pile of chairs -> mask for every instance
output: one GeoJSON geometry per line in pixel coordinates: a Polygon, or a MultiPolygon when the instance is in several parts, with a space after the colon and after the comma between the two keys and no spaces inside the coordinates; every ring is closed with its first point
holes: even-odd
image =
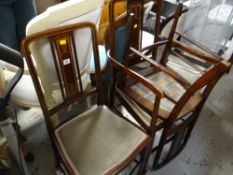
{"type": "Polygon", "coordinates": [[[107,51],[108,59],[106,64],[101,63],[105,53],[99,53],[97,33],[103,0],[86,0],[84,1],[67,1],[51,8],[34,19],[28,24],[27,35],[22,44],[22,50],[27,62],[45,119],[49,135],[52,141],[58,163],[63,165],[65,171],[69,174],[110,174],[117,174],[126,168],[131,162],[136,161],[138,174],[141,175],[147,171],[149,157],[153,156],[153,169],[160,168],[176,157],[185,146],[208,96],[215,85],[224,73],[228,72],[230,68],[230,63],[193,40],[176,31],[177,24],[182,11],[182,4],[178,2],[167,37],[161,34],[161,9],[164,0],[155,0],[156,16],[154,35],[151,35],[153,43],[142,47],[142,42],[144,38],[143,29],[144,2],[140,0],[111,0],[109,8],[110,16],[109,27],[105,36],[105,46],[107,51]],[[119,16],[114,16],[115,4],[124,1],[127,5],[127,11],[119,16]],[[110,79],[103,79],[106,65],[109,69],[110,79]],[[95,83],[90,83],[90,72],[95,75],[95,83]],[[184,40],[186,44],[174,39],[175,35],[184,40]],[[130,116],[135,119],[136,124],[124,116],[130,116]],[[91,62],[95,66],[88,66],[91,62]],[[108,88],[102,86],[108,84],[108,88]]]}

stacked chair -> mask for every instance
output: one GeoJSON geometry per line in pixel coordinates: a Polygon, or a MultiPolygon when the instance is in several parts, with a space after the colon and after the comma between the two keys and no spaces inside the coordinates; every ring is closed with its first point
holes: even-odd
{"type": "Polygon", "coordinates": [[[54,148],[58,167],[61,163],[63,170],[69,174],[92,175],[106,174],[110,175],[119,173],[130,164],[136,157],[140,157],[140,165],[138,169],[138,174],[141,175],[145,172],[145,168],[147,164],[149,146],[151,142],[151,137],[140,128],[129,121],[112,112],[105,104],[105,96],[103,84],[99,57],[97,33],[98,21],[103,3],[102,0],[86,0],[82,1],[68,1],[55,7],[48,9],[44,15],[42,14],[28,24],[27,29],[27,36],[22,43],[22,49],[26,59],[44,116],[49,135],[54,148]],[[89,66],[91,55],[93,55],[94,63],[96,86],[90,84],[90,77],[89,66]],[[64,15],[64,18],[55,18],[59,15],[64,15]]]}
{"type": "MultiPolygon", "coordinates": [[[[161,8],[163,1],[161,0],[156,1],[157,5],[156,15],[154,42],[150,45],[143,48],[141,45],[143,39],[141,33],[142,24],[143,2],[134,0],[136,1],[129,1],[127,14],[116,17],[112,14],[110,20],[109,38],[105,41],[111,41],[109,45],[108,57],[113,69],[113,75],[110,100],[109,105],[115,108],[125,116],[129,114],[135,118],[138,124],[153,138],[154,142],[150,144],[150,149],[153,159],[152,169],[157,169],[165,165],[180,153],[180,151],[185,147],[206,100],[211,91],[223,74],[229,71],[230,63],[211,51],[201,44],[176,31],[176,27],[181,13],[182,4],[178,3],[171,28],[167,37],[160,35],[160,20],[161,8]],[[183,40],[186,40],[185,44],[173,39],[175,34],[183,40]],[[122,112],[122,107],[126,109],[128,113],[124,112],[122,112]],[[176,65],[172,64],[176,59],[176,65]]],[[[112,0],[110,3],[110,12],[114,12],[114,5],[120,1],[112,0]]]]}

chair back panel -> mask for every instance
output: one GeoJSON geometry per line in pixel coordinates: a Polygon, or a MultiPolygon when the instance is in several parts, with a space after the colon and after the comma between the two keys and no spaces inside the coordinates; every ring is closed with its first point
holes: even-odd
{"type": "Polygon", "coordinates": [[[109,17],[110,15],[109,22],[109,32],[110,44],[112,55],[115,57],[117,53],[119,56],[123,56],[123,53],[118,54],[118,52],[123,52],[123,51],[125,44],[125,39],[121,41],[118,40],[118,38],[125,38],[126,34],[127,26],[126,28],[127,20],[123,19],[128,17],[132,12],[134,15],[133,24],[134,30],[132,30],[130,44],[137,49],[141,49],[142,26],[143,18],[144,6],[144,2],[140,0],[128,1],[127,2],[127,14],[123,14],[128,16],[127,17],[125,16],[120,20],[126,22],[124,23],[120,22],[120,23],[116,21],[117,18],[114,13],[117,3],[127,1],[125,0],[112,0],[110,1],[109,10],[109,17]],[[116,50],[119,49],[121,50],[116,50]]]}
{"type": "Polygon", "coordinates": [[[75,67],[75,64],[79,65],[78,62],[77,56],[75,51],[74,44],[72,41],[74,41],[73,34],[71,33],[64,33],[64,34],[52,37],[50,41],[52,46],[52,48],[56,56],[53,57],[56,68],[56,70],[60,72],[61,75],[59,75],[59,80],[63,80],[59,82],[62,90],[65,89],[65,91],[62,91],[63,96],[71,97],[73,95],[77,93],[82,92],[83,86],[82,88],[82,83],[80,77],[80,72],[79,67],[75,67]]]}
{"type": "MultiPolygon", "coordinates": [[[[102,6],[103,4],[103,0],[94,1],[92,0],[86,0],[84,1],[78,1],[74,3],[69,1],[52,7],[40,15],[32,19],[27,26],[26,34],[27,36],[35,33],[56,27],[87,21],[94,23],[98,27],[101,15],[102,6]],[[91,6],[87,6],[88,3],[91,6]],[[81,9],[84,8],[85,10],[81,9]]],[[[91,54],[89,47],[90,45],[90,37],[85,30],[75,32],[74,36],[80,40],[82,37],[82,45],[75,49],[81,50],[78,53],[80,58],[84,58],[86,59],[81,59],[80,64],[80,70],[84,72],[86,68],[87,69],[91,54]]],[[[45,41],[40,44],[36,44],[35,46],[31,46],[33,51],[33,56],[40,58],[46,57],[47,54],[50,54],[49,49],[49,44],[45,41]]],[[[37,59],[41,61],[45,61],[45,59],[37,59]]],[[[45,63],[45,64],[49,65],[49,62],[45,63]]],[[[54,77],[51,77],[51,81],[52,81],[54,77]]]]}
{"type": "Polygon", "coordinates": [[[126,29],[127,29],[126,25],[124,25],[116,29],[115,36],[116,39],[114,40],[116,41],[115,44],[116,42],[115,46],[116,54],[115,52],[116,58],[117,60],[121,62],[123,61],[124,52],[124,48],[126,47],[124,47],[126,39],[126,29]]]}
{"type": "MultiPolygon", "coordinates": [[[[99,65],[99,58],[97,46],[97,34],[94,24],[86,22],[52,29],[29,36],[23,41],[23,51],[26,57],[27,61],[37,92],[41,105],[45,113],[51,115],[55,113],[65,106],[80,98],[88,92],[83,88],[85,81],[82,80],[84,76],[81,73],[79,65],[80,64],[80,60],[85,58],[79,58],[77,52],[76,48],[83,43],[75,38],[73,34],[77,31],[82,30],[86,30],[91,38],[91,45],[90,49],[93,51],[95,60],[95,68],[98,74],[100,70],[99,65]],[[49,48],[50,54],[46,58],[50,63],[50,69],[40,69],[44,66],[38,65],[42,62],[36,60],[37,58],[32,55],[32,51],[31,46],[39,42],[43,42],[46,40],[49,44],[49,48]],[[52,81],[45,76],[46,73],[48,75],[53,74],[55,79],[52,81]]],[[[97,75],[97,84],[101,83],[101,78],[97,75]]],[[[88,73],[86,76],[88,77],[88,73]]]]}
{"type": "MultiPolygon", "coordinates": [[[[89,64],[92,52],[91,45],[91,36],[88,29],[83,29],[65,34],[60,39],[64,38],[64,42],[68,45],[59,45],[59,38],[41,38],[34,41],[30,46],[30,51],[35,63],[37,66],[38,74],[41,78],[40,83],[42,84],[48,106],[52,106],[55,104],[60,103],[65,96],[71,96],[77,92],[75,91],[81,91],[86,88],[88,83],[91,81],[86,71],[89,64]],[[70,63],[66,71],[62,69],[63,73],[57,77],[56,72],[63,59],[66,57],[70,59],[70,63]],[[67,46],[66,51],[72,54],[68,57],[68,55],[61,54],[60,50],[67,46]],[[78,58],[78,68],[74,69],[72,65],[75,63],[74,59],[78,58]],[[55,54],[60,60],[60,63],[58,59],[58,64],[54,64],[54,59],[49,59],[54,57],[55,54]],[[81,78],[74,76],[76,74],[70,75],[75,71],[81,75],[81,78]],[[47,82],[51,82],[54,86],[48,86],[47,82]],[[67,91],[62,90],[64,86],[68,87],[67,91]],[[78,44],[72,43],[74,39],[78,44]],[[79,81],[73,81],[77,78],[79,81]],[[81,79],[82,83],[80,83],[81,79]]],[[[32,19],[27,26],[26,36],[57,27],[88,21],[98,26],[100,19],[103,4],[103,0],[84,0],[82,1],[68,1],[49,8],[43,13],[32,19]]]]}
{"type": "Polygon", "coordinates": [[[133,22],[133,26],[134,30],[132,30],[131,34],[131,38],[134,38],[132,39],[131,40],[131,46],[137,49],[139,49],[141,48],[142,28],[143,23],[144,9],[144,2],[140,0],[135,0],[133,1],[129,1],[128,4],[128,17],[132,12],[134,15],[133,22]]]}

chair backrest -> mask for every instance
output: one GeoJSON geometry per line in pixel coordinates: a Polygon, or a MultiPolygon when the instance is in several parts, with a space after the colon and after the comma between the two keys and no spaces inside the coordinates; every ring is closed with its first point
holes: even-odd
{"type": "Polygon", "coordinates": [[[68,116],[69,106],[84,98],[90,94],[97,90],[90,87],[86,91],[83,87],[83,83],[81,79],[80,60],[76,46],[82,45],[82,40],[74,37],[75,32],[86,30],[91,38],[91,47],[90,47],[94,54],[97,85],[97,89],[100,94],[99,104],[102,104],[103,98],[104,97],[101,85],[102,80],[100,74],[100,67],[98,50],[97,45],[97,34],[95,24],[88,22],[81,22],[83,23],[74,24],[48,30],[41,32],[28,36],[23,40],[22,45],[23,52],[25,56],[36,90],[41,106],[45,116],[46,121],[49,127],[48,126],[49,131],[53,125],[51,122],[50,117],[58,113],[63,109],[67,109],[67,114],[68,116]],[[51,52],[49,57],[46,58],[50,61],[50,69],[42,70],[38,64],[42,64],[42,62],[38,62],[34,61],[38,58],[32,56],[32,50],[31,46],[35,43],[40,42],[46,40],[48,40],[51,52]],[[58,102],[53,104],[53,105],[48,101],[46,89],[48,86],[52,90],[51,95],[52,96],[59,94],[59,98],[58,102]],[[53,74],[56,79],[57,84],[54,84],[54,82],[39,73],[44,70],[47,75],[53,74]]]}
{"type": "MultiPolygon", "coordinates": [[[[109,37],[111,49],[111,55],[116,58],[120,61],[124,61],[123,58],[126,53],[129,46],[133,47],[136,49],[140,50],[142,46],[142,42],[143,24],[144,12],[146,6],[143,1],[138,1],[136,0],[132,1],[128,1],[127,6],[127,13],[117,18],[114,15],[115,3],[125,1],[123,0],[112,0],[109,7],[110,15],[109,37]],[[130,21],[130,14],[134,14],[134,15],[130,21]]],[[[161,38],[159,38],[161,31],[161,17],[163,2],[163,0],[155,1],[156,7],[156,14],[154,36],[152,35],[154,43],[161,41],[161,38]]],[[[171,28],[169,31],[169,35],[167,41],[162,44],[164,45],[168,42],[172,41],[178,21],[180,15],[182,11],[182,3],[178,3],[176,10],[174,13],[171,28]]],[[[153,52],[153,58],[157,61],[157,47],[154,47],[153,52]]],[[[129,62],[132,64],[134,64],[141,60],[136,58],[131,58],[129,62]]],[[[166,60],[166,55],[161,55],[161,60],[166,60]]]]}
{"type": "Polygon", "coordinates": [[[127,0],[110,0],[109,11],[109,38],[110,42],[109,42],[111,49],[110,47],[113,56],[120,60],[122,60],[124,50],[124,46],[126,41],[127,24],[128,18],[131,13],[135,14],[134,15],[133,21],[134,29],[131,33],[131,45],[138,49],[141,47],[142,28],[144,9],[144,2],[139,0],[125,1],[127,0]],[[122,14],[122,15],[118,17],[114,15],[115,8],[118,2],[127,2],[127,10],[126,14],[122,14]]]}
{"type": "MultiPolygon", "coordinates": [[[[61,26],[65,26],[69,24],[72,24],[80,22],[87,21],[91,22],[98,26],[100,20],[103,3],[103,0],[79,0],[75,1],[67,1],[51,7],[49,8],[43,13],[32,19],[28,24],[26,30],[26,34],[27,36],[43,31],[61,26]]],[[[46,79],[51,82],[53,82],[54,86],[59,83],[58,82],[55,74],[47,73],[52,69],[57,69],[53,66],[52,59],[47,59],[53,57],[51,48],[50,44],[51,44],[47,38],[33,43],[30,47],[31,47],[31,53],[35,60],[37,64],[39,71],[40,76],[44,76],[44,80],[46,79]]],[[[85,89],[89,81],[90,81],[88,75],[84,73],[88,66],[92,52],[91,51],[91,36],[86,29],[77,31],[73,34],[75,40],[77,39],[81,44],[76,45],[77,55],[79,59],[79,68],[80,72],[83,76],[81,78],[84,83],[83,88],[85,89]]],[[[42,82],[40,83],[44,84],[44,88],[47,95],[48,102],[52,105],[58,101],[60,97],[52,97],[53,89],[42,82]]]]}

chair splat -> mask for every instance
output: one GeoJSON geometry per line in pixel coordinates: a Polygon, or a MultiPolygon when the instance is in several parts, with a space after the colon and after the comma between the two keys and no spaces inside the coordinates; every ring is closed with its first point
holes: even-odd
{"type": "Polygon", "coordinates": [[[83,92],[83,90],[80,73],[78,62],[77,55],[75,51],[75,44],[73,36],[73,33],[69,32],[67,32],[62,35],[54,36],[50,38],[51,47],[53,47],[53,52],[54,60],[58,77],[59,77],[59,83],[61,87],[63,93],[63,98],[68,97],[70,97],[78,93],[83,92]],[[62,71],[57,71],[60,70],[62,71]]]}

